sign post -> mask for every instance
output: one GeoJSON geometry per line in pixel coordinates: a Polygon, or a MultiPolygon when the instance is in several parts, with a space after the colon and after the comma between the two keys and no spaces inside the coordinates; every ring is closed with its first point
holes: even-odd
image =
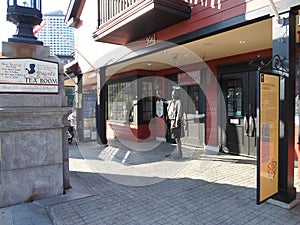
{"type": "Polygon", "coordinates": [[[278,191],[278,166],[279,144],[279,81],[280,77],[276,75],[260,73],[259,76],[258,100],[259,100],[258,109],[259,121],[258,144],[259,142],[257,157],[258,155],[257,164],[257,204],[259,204],[276,194],[278,191]]]}

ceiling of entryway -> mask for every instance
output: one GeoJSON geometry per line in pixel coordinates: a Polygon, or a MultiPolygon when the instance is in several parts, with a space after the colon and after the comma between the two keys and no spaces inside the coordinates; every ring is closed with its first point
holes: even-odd
{"type": "MultiPolygon", "coordinates": [[[[161,70],[170,68],[175,66],[179,67],[197,62],[200,60],[206,61],[230,56],[272,48],[272,22],[271,18],[266,20],[242,27],[205,38],[201,39],[179,46],[165,50],[120,64],[116,65],[112,68],[108,70],[108,73],[120,73],[136,69],[153,70],[161,70]]],[[[297,26],[297,31],[300,31],[299,26],[297,26]]],[[[299,39],[297,34],[297,43],[299,39]]]]}

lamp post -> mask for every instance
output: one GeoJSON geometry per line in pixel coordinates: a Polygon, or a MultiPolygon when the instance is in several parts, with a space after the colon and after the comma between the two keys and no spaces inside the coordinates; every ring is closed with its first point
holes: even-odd
{"type": "Polygon", "coordinates": [[[17,42],[30,44],[43,45],[43,42],[37,40],[33,33],[33,26],[40,24],[42,20],[41,7],[41,0],[7,0],[7,20],[13,23],[17,26],[17,30],[15,35],[7,40],[10,42],[17,42]]]}

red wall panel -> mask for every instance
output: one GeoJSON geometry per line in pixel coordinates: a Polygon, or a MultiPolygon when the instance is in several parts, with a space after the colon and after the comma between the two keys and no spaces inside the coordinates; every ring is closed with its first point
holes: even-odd
{"type": "Polygon", "coordinates": [[[244,0],[237,0],[233,1],[226,0],[220,2],[220,7],[216,6],[215,8],[212,8],[209,3],[208,6],[203,5],[200,3],[192,8],[192,15],[190,19],[184,21],[160,31],[156,33],[158,40],[168,40],[175,37],[203,28],[234,17],[245,14],[247,9],[247,2],[244,0]]]}

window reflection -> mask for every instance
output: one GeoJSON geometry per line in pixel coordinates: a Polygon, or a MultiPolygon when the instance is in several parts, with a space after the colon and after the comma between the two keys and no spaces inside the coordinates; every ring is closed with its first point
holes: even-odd
{"type": "Polygon", "coordinates": [[[141,102],[142,106],[141,111],[142,111],[141,115],[142,117],[142,121],[148,121],[152,119],[153,117],[153,95],[152,82],[143,82],[142,85],[142,97],[141,102]]]}
{"type": "Polygon", "coordinates": [[[125,81],[123,82],[114,83],[108,85],[108,120],[119,122],[127,122],[140,123],[149,122],[154,116],[153,85],[153,81],[125,81]]]}
{"type": "Polygon", "coordinates": [[[242,116],[242,81],[240,80],[228,80],[227,83],[227,112],[228,116],[242,116]]]}
{"type": "Polygon", "coordinates": [[[117,83],[108,85],[108,119],[111,120],[123,122],[128,122],[129,120],[129,116],[132,105],[134,93],[133,91],[132,82],[121,82],[117,83]]]}

